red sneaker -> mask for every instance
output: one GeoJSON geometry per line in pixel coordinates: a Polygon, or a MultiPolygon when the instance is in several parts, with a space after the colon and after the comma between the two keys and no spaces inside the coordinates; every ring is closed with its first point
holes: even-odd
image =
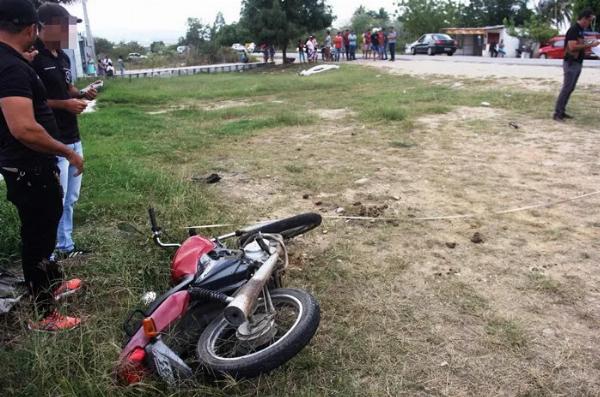
{"type": "Polygon", "coordinates": [[[54,290],[53,295],[55,300],[59,300],[66,297],[74,294],[78,292],[82,289],[83,284],[82,280],[78,279],[71,279],[63,282],[54,290]]]}
{"type": "Polygon", "coordinates": [[[36,323],[30,322],[28,326],[30,330],[46,332],[54,332],[71,330],[77,327],[81,323],[81,319],[62,315],[56,310],[50,314],[40,321],[36,323]]]}

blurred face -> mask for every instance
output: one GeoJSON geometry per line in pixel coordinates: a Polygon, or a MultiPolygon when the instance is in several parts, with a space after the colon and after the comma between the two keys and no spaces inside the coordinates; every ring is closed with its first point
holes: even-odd
{"type": "Polygon", "coordinates": [[[583,18],[579,20],[579,23],[581,27],[585,29],[589,27],[593,22],[595,18],[595,16],[591,16],[588,18],[583,18]]]}
{"type": "Polygon", "coordinates": [[[50,22],[44,25],[40,33],[40,37],[48,48],[56,50],[70,47],[69,46],[69,34],[71,21],[68,18],[58,17],[52,19],[50,22]]]}

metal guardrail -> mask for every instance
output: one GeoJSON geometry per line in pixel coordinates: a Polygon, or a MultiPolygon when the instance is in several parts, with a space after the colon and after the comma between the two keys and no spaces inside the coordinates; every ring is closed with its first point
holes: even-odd
{"type": "Polygon", "coordinates": [[[185,76],[190,75],[203,74],[237,72],[256,69],[265,65],[264,63],[235,63],[231,64],[223,64],[207,65],[183,67],[170,68],[150,69],[125,71],[124,75],[115,74],[114,78],[140,79],[138,78],[168,77],[185,76]]]}

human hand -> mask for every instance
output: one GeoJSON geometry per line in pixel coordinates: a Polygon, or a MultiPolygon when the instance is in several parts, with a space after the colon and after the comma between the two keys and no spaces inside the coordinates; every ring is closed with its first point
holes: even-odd
{"type": "Polygon", "coordinates": [[[27,61],[31,63],[35,58],[38,54],[40,52],[34,49],[31,49],[27,51],[22,53],[22,55],[27,61]]]}
{"type": "Polygon", "coordinates": [[[88,100],[93,100],[97,97],[98,93],[98,91],[94,88],[91,86],[87,86],[83,91],[83,98],[87,99],[88,100]]]}
{"type": "Polygon", "coordinates": [[[65,101],[65,110],[66,110],[71,113],[76,114],[81,114],[87,107],[87,102],[83,100],[79,99],[70,99],[65,101]]]}
{"type": "Polygon", "coordinates": [[[82,156],[73,151],[71,151],[69,155],[66,157],[70,165],[76,167],[77,171],[74,176],[78,176],[82,174],[84,170],[84,160],[82,156]]]}

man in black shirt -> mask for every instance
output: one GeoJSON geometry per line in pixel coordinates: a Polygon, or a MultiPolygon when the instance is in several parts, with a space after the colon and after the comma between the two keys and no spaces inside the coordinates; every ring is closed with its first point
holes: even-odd
{"type": "MultiPolygon", "coordinates": [[[[71,16],[65,8],[58,4],[52,3],[44,3],[38,10],[39,19],[42,25],[38,39],[35,46],[38,53],[32,63],[35,70],[46,87],[48,95],[48,102],[54,113],[60,133],[57,139],[80,155],[84,155],[78,127],[77,116],[85,110],[87,103],[84,99],[94,100],[97,94],[95,89],[89,86],[80,92],[74,85],[69,57],[60,49],[68,47],[68,38],[69,26],[77,23],[81,20],[71,16]]],[[[76,168],[70,165],[66,158],[58,156],[58,166],[60,173],[61,184],[64,193],[63,202],[63,213],[59,223],[55,256],[59,259],[71,258],[86,252],[76,247],[72,238],[73,224],[73,213],[74,207],[79,197],[82,179],[77,173],[76,168]]]]}
{"type": "Polygon", "coordinates": [[[584,10],[580,13],[577,21],[567,32],[565,39],[565,54],[563,63],[564,79],[563,86],[556,103],[553,119],[560,122],[573,117],[566,113],[566,107],[570,97],[575,88],[581,72],[586,49],[598,45],[599,41],[591,41],[586,43],[585,39],[584,32],[591,24],[595,17],[592,10],[588,8],[584,10]]]}
{"type": "Polygon", "coordinates": [[[41,321],[29,324],[31,329],[54,331],[76,327],[80,319],[60,315],[54,307],[54,301],[69,291],[70,282],[62,282],[62,272],[57,264],[49,260],[56,243],[56,231],[62,211],[62,190],[59,183],[55,156],[62,155],[77,168],[79,174],[83,171],[83,159],[75,152],[53,138],[59,133],[55,118],[47,103],[45,87],[22,53],[29,51],[37,36],[38,28],[38,16],[30,0],[0,0],[0,172],[6,181],[7,199],[16,206],[21,223],[22,263],[25,280],[35,300],[37,309],[43,317],[41,321]]]}

